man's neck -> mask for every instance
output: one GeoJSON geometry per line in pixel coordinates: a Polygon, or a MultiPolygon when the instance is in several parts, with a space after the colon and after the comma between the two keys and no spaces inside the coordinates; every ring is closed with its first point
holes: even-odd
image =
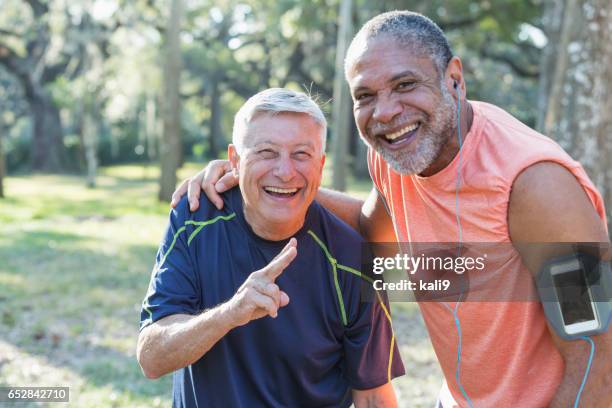
{"type": "Polygon", "coordinates": [[[293,237],[302,227],[304,223],[304,217],[301,217],[301,222],[283,223],[272,223],[263,219],[256,214],[250,211],[245,206],[244,211],[245,220],[249,225],[254,233],[261,238],[270,241],[281,241],[293,237]]]}
{"type": "Polygon", "coordinates": [[[455,128],[452,133],[447,136],[447,142],[443,145],[439,155],[430,166],[418,175],[425,177],[429,177],[439,172],[448,166],[453,160],[458,153],[462,144],[464,144],[473,124],[473,110],[471,105],[466,99],[461,110],[461,118],[460,122],[461,126],[461,145],[459,144],[459,140],[455,135],[457,129],[455,128]]]}

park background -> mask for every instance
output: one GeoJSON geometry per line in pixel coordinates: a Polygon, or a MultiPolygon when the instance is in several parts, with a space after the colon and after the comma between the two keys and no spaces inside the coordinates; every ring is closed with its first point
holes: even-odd
{"type": "MultiPolygon", "coordinates": [[[[609,221],[612,197],[612,4],[607,0],[372,1],[358,0],[225,0],[0,0],[0,386],[70,386],[72,407],[148,407],[169,405],[171,388],[170,375],[154,382],[143,378],[134,356],[140,307],[149,280],[155,252],[167,220],[168,199],[178,181],[194,173],[207,161],[225,155],[234,114],[247,97],[265,88],[275,86],[306,90],[317,97],[329,119],[328,163],[324,184],[362,196],[370,190],[363,144],[359,142],[352,117],[350,99],[341,68],[344,51],[356,29],[379,12],[406,8],[430,16],[447,34],[455,54],[463,60],[469,98],[495,103],[554,139],[582,163],[606,200],[609,221]]],[[[432,407],[442,378],[416,305],[394,303],[394,321],[408,375],[394,381],[402,407],[432,407]]]]}

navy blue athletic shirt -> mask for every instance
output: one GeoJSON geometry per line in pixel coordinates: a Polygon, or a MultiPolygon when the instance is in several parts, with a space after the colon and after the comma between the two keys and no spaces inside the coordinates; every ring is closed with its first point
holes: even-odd
{"type": "MultiPolygon", "coordinates": [[[[297,256],[276,280],[278,286],[290,296],[290,303],[279,311],[278,318],[264,317],[232,330],[195,363],[174,372],[174,407],[347,407],[352,403],[351,389],[370,389],[384,384],[391,378],[402,375],[404,370],[393,335],[386,300],[362,301],[364,282],[360,275],[362,239],[356,232],[314,201],[308,209],[303,228],[294,235],[297,239],[297,256]]],[[[224,194],[224,209],[218,210],[203,196],[199,209],[191,214],[185,197],[170,215],[170,222],[164,239],[159,249],[149,289],[141,313],[141,329],[164,317],[178,313],[195,315],[229,300],[251,273],[266,266],[289,241],[268,241],[256,236],[244,218],[240,190],[235,188],[224,194]]]]}

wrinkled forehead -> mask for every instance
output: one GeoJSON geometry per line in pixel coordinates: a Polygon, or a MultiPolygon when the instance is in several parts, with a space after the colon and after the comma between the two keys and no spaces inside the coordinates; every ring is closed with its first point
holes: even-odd
{"type": "Polygon", "coordinates": [[[371,80],[391,81],[398,77],[408,74],[416,78],[426,79],[439,76],[432,57],[419,46],[387,34],[380,35],[352,44],[350,52],[347,56],[345,68],[347,81],[352,89],[365,85],[371,80]]]}
{"type": "Polygon", "coordinates": [[[243,138],[243,142],[245,146],[250,147],[264,143],[268,143],[280,146],[306,145],[316,149],[322,149],[322,132],[325,131],[323,126],[307,113],[295,112],[282,112],[258,111],[252,115],[244,131],[243,138]]]}
{"type": "Polygon", "coordinates": [[[382,33],[369,37],[361,36],[354,39],[350,46],[345,59],[345,72],[347,77],[351,71],[365,64],[379,62],[381,61],[376,59],[382,55],[391,54],[401,55],[404,59],[411,58],[427,58],[433,61],[432,56],[427,51],[424,46],[415,36],[407,35],[401,38],[395,35],[387,33],[382,33]]]}

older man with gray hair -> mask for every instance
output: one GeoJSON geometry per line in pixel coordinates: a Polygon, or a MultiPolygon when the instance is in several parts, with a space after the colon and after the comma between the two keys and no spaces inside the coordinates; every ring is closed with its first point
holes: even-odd
{"type": "Polygon", "coordinates": [[[377,292],[368,300],[363,291],[360,248],[363,240],[357,233],[313,200],[320,185],[325,156],[326,121],[319,107],[306,94],[275,88],[258,93],[248,100],[236,115],[232,143],[228,147],[229,162],[241,185],[222,194],[223,206],[221,211],[203,196],[197,212],[190,213],[186,197],[171,213],[166,235],[159,249],[148,292],[143,303],[137,357],[146,376],[154,379],[174,370],[174,407],[207,406],[335,406],[396,406],[395,396],[390,380],[404,372],[397,348],[386,302],[377,292]]]}

